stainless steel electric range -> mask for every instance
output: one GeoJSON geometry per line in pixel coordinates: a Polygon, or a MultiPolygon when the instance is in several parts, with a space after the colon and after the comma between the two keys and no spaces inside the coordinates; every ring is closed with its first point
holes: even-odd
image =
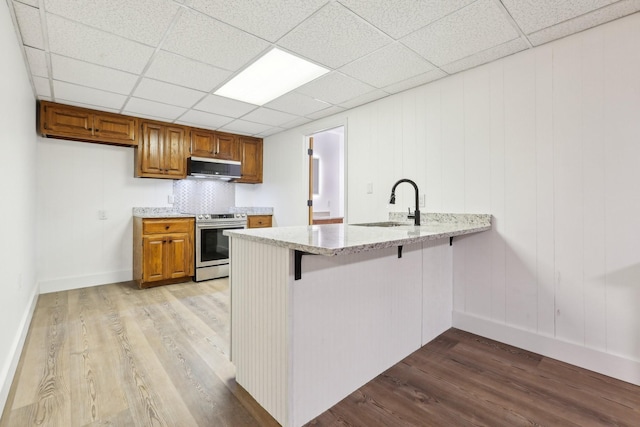
{"type": "Polygon", "coordinates": [[[229,238],[223,235],[223,230],[246,228],[247,220],[246,214],[240,213],[213,213],[211,214],[199,214],[195,215],[195,280],[196,282],[228,276],[230,259],[229,252],[229,238]]]}

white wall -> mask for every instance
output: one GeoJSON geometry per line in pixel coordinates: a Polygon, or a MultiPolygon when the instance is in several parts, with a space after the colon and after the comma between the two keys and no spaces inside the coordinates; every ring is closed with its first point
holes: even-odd
{"type": "Polygon", "coordinates": [[[132,280],[132,207],[169,207],[168,196],[173,194],[173,180],[134,178],[134,148],[43,138],[39,137],[37,145],[38,166],[37,170],[38,198],[37,233],[38,237],[37,254],[38,279],[43,293],[123,281],[132,280]],[[98,210],[106,210],[107,220],[99,220],[98,210]]]}
{"type": "Polygon", "coordinates": [[[0,211],[0,222],[3,226],[3,237],[0,242],[0,269],[2,276],[0,292],[0,409],[4,407],[31,318],[38,292],[36,280],[34,248],[36,244],[34,223],[36,218],[35,185],[34,171],[36,166],[35,100],[6,2],[0,2],[0,51],[2,55],[2,77],[0,81],[0,127],[2,134],[0,141],[2,176],[0,183],[0,193],[2,200],[0,211]]]}
{"type": "MultiPolygon", "coordinates": [[[[348,121],[347,142],[348,194],[347,223],[387,219],[389,190],[398,178],[412,178],[426,195],[426,212],[492,213],[494,218],[492,231],[454,240],[454,325],[636,383],[640,384],[640,111],[640,13],[622,19],[510,57],[265,139],[265,173],[279,174],[277,181],[266,175],[260,198],[273,204],[284,225],[304,225],[306,212],[289,200],[304,200],[304,168],[303,135],[348,121]],[[366,183],[373,183],[374,194],[366,194],[366,183]],[[283,161],[292,168],[282,168],[283,161]]],[[[395,211],[413,207],[413,189],[405,184],[399,190],[395,211]]]]}

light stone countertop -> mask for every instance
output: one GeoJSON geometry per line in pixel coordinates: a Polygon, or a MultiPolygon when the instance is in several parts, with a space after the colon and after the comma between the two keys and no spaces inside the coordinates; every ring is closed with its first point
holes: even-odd
{"type": "Polygon", "coordinates": [[[483,214],[422,214],[421,219],[430,215],[438,215],[439,221],[429,221],[418,227],[407,221],[404,213],[406,225],[391,227],[363,226],[355,225],[335,224],[236,230],[226,230],[223,234],[236,238],[245,239],[309,253],[330,256],[355,253],[389,247],[404,245],[480,232],[491,229],[491,216],[483,214]]]}
{"type": "Polygon", "coordinates": [[[181,213],[173,208],[153,207],[133,207],[133,217],[150,218],[174,218],[172,217],[181,218],[179,217],[188,218],[193,218],[195,215],[181,213]]]}

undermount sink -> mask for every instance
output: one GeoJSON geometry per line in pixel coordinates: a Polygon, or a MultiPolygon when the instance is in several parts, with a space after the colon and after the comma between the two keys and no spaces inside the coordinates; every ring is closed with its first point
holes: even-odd
{"type": "Polygon", "coordinates": [[[385,221],[381,222],[364,223],[356,224],[349,224],[355,226],[376,227],[394,227],[407,226],[411,226],[414,224],[405,222],[389,221],[385,221]]]}

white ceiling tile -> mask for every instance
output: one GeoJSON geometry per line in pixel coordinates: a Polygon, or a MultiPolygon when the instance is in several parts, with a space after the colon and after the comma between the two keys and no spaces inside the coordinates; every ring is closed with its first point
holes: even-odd
{"type": "MultiPolygon", "coordinates": [[[[114,113],[119,113],[120,109],[108,108],[102,106],[89,104],[67,100],[62,100],[58,99],[57,101],[63,103],[67,105],[71,105],[79,107],[92,109],[102,111],[114,113]]],[[[45,97],[39,97],[39,99],[50,100],[45,97]]]]}
{"type": "Polygon", "coordinates": [[[122,94],[127,95],[131,92],[137,80],[137,75],[120,71],[62,56],[52,54],[51,57],[53,79],[64,81],[80,85],[122,94]]]}
{"type": "Polygon", "coordinates": [[[44,45],[42,29],[40,22],[40,14],[39,9],[18,2],[14,2],[14,8],[18,25],[20,30],[23,44],[29,46],[40,49],[44,49],[44,45]]]}
{"type": "Polygon", "coordinates": [[[521,29],[527,34],[537,31],[550,26],[608,5],[618,0],[541,0],[531,1],[513,0],[502,0],[502,2],[521,29]]]}
{"type": "Polygon", "coordinates": [[[25,51],[31,74],[35,76],[48,77],[48,72],[46,56],[45,51],[29,47],[25,47],[25,51]]]}
{"type": "Polygon", "coordinates": [[[51,91],[49,82],[49,78],[37,77],[33,76],[33,80],[36,92],[39,99],[41,96],[46,97],[51,97],[51,91]]]}
{"type": "Polygon", "coordinates": [[[173,53],[159,50],[156,54],[150,66],[144,76],[207,92],[209,92],[218,86],[230,76],[231,72],[203,63],[189,59],[173,53]]]}
{"type": "Polygon", "coordinates": [[[124,108],[126,113],[131,115],[142,114],[156,118],[174,120],[176,119],[187,111],[187,109],[148,100],[131,97],[124,108]]]}
{"type": "Polygon", "coordinates": [[[279,126],[284,123],[289,122],[300,115],[294,115],[279,111],[274,110],[267,108],[262,107],[253,111],[242,117],[243,120],[269,125],[275,126],[279,126]]]}
{"type": "Polygon", "coordinates": [[[379,88],[390,85],[427,72],[434,69],[434,66],[428,62],[422,57],[409,49],[405,46],[399,43],[393,43],[368,55],[342,67],[340,71],[375,87],[379,88]]]}
{"type": "Polygon", "coordinates": [[[154,46],[158,44],[174,16],[180,7],[170,0],[93,0],[89,3],[80,4],[75,0],[44,0],[46,12],[62,16],[117,35],[143,43],[154,46]]]}
{"type": "Polygon", "coordinates": [[[373,91],[362,95],[352,99],[344,103],[340,104],[340,107],[347,109],[353,108],[385,97],[390,94],[380,89],[377,89],[373,91]]]}
{"type": "Polygon", "coordinates": [[[261,124],[251,122],[238,119],[222,127],[221,130],[226,132],[243,134],[250,135],[254,135],[259,133],[264,132],[272,128],[272,126],[261,124]]]}
{"type": "Polygon", "coordinates": [[[297,115],[306,115],[329,107],[330,105],[325,102],[317,100],[308,96],[294,92],[290,92],[264,105],[266,107],[285,112],[297,115]]]}
{"type": "Polygon", "coordinates": [[[436,22],[429,26],[417,31],[402,39],[402,43],[415,51],[437,66],[450,63],[514,39],[520,36],[508,21],[503,11],[499,9],[493,0],[480,0],[436,22]]]}
{"type": "Polygon", "coordinates": [[[338,68],[354,60],[378,49],[392,41],[392,39],[381,32],[376,28],[366,22],[338,3],[330,3],[280,40],[279,45],[320,63],[333,68],[338,68]]]}
{"type": "Polygon", "coordinates": [[[17,0],[17,2],[23,3],[37,8],[39,7],[39,0],[17,0]]]}
{"type": "Polygon", "coordinates": [[[279,127],[275,127],[268,130],[255,135],[256,136],[262,138],[268,137],[284,131],[285,129],[279,127]]]}
{"type": "Polygon", "coordinates": [[[70,21],[55,15],[47,14],[49,45],[51,52],[120,70],[136,73],[140,73],[146,65],[153,52],[152,48],[123,38],[70,21]]]}
{"type": "Polygon", "coordinates": [[[301,117],[289,122],[282,125],[285,129],[291,129],[304,124],[311,122],[313,119],[312,119],[305,117],[301,117]]]}
{"type": "Polygon", "coordinates": [[[519,52],[528,48],[528,44],[521,38],[517,38],[501,45],[491,48],[449,64],[443,65],[441,68],[449,74],[453,74],[494,60],[500,58],[519,52]]]}
{"type": "Polygon", "coordinates": [[[215,95],[209,95],[193,108],[196,109],[224,116],[238,118],[259,107],[258,106],[215,95]]]}
{"type": "Polygon", "coordinates": [[[443,17],[471,3],[476,0],[427,0],[417,1],[395,0],[337,0],[342,4],[380,29],[394,38],[398,39],[443,17]]]}
{"type": "Polygon", "coordinates": [[[392,85],[383,88],[385,92],[394,93],[398,93],[414,87],[420,86],[447,76],[447,74],[439,69],[435,69],[426,73],[392,85]]]}
{"type": "Polygon", "coordinates": [[[376,88],[338,72],[332,72],[309,83],[297,89],[296,92],[301,93],[332,104],[341,104],[351,99],[372,91],[376,88]]]}
{"type": "Polygon", "coordinates": [[[206,95],[206,93],[190,89],[151,79],[143,78],[135,90],[133,96],[140,98],[151,100],[183,107],[191,107],[206,95]]]}
{"type": "Polygon", "coordinates": [[[189,5],[193,8],[224,22],[272,42],[276,41],[329,1],[327,0],[277,0],[261,1],[197,0],[190,0],[189,5]]]}
{"type": "Polygon", "coordinates": [[[163,44],[163,49],[228,70],[235,71],[243,66],[249,61],[256,57],[270,46],[267,42],[200,13],[189,10],[185,10],[176,24],[172,29],[163,44]]]}
{"type": "Polygon", "coordinates": [[[71,101],[109,108],[120,109],[127,98],[122,95],[86,87],[76,85],[64,82],[53,80],[54,96],[57,100],[66,100],[71,101]]]}
{"type": "Polygon", "coordinates": [[[183,114],[177,122],[197,126],[199,126],[212,129],[216,129],[222,126],[231,122],[233,118],[226,117],[214,114],[194,110],[190,110],[183,114]]]}
{"type": "Polygon", "coordinates": [[[622,17],[631,14],[640,10],[640,1],[636,0],[631,0],[627,1],[621,1],[575,18],[544,29],[529,35],[528,38],[533,45],[537,46],[584,30],[622,17]]]}
{"type": "Polygon", "coordinates": [[[319,111],[306,116],[314,120],[316,120],[322,118],[345,111],[345,109],[337,106],[333,106],[323,110],[319,111]]]}

